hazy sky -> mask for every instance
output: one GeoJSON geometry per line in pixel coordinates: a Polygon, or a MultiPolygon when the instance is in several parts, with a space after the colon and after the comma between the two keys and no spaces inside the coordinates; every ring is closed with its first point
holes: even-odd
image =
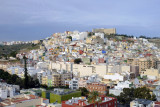
{"type": "Polygon", "coordinates": [[[111,28],[113,27],[117,29],[117,34],[126,34],[138,36],[141,35],[151,36],[151,37],[155,36],[160,37],[160,0],[0,0],[0,41],[23,40],[25,41],[30,40],[40,39],[48,37],[53,33],[58,32],[63,32],[67,30],[91,31],[93,27],[94,28],[111,28]]]}

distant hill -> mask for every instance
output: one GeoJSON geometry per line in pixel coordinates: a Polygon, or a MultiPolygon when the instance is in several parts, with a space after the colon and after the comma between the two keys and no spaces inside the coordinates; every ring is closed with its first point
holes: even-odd
{"type": "Polygon", "coordinates": [[[30,43],[26,44],[22,44],[10,45],[0,45],[0,59],[6,57],[4,58],[11,57],[9,56],[15,57],[15,56],[18,52],[23,51],[21,50],[28,51],[34,49],[39,49],[40,45],[41,44],[35,44],[30,43]]]}

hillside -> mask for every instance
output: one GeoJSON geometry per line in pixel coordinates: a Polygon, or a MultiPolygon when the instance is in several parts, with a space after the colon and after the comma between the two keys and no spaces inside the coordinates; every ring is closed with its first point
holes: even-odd
{"type": "Polygon", "coordinates": [[[160,48],[160,39],[156,38],[158,39],[149,39],[148,38],[149,42],[155,43],[158,48],[160,48]]]}
{"type": "Polygon", "coordinates": [[[15,55],[22,50],[28,51],[34,49],[39,49],[40,45],[41,44],[35,44],[30,43],[26,44],[22,44],[10,45],[0,45],[0,60],[2,58],[6,58],[11,56],[13,57],[17,56],[15,55]]]}

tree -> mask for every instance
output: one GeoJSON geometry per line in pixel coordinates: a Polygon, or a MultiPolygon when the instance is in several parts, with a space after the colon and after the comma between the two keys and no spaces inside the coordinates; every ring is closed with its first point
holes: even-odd
{"type": "Polygon", "coordinates": [[[140,88],[136,88],[134,92],[134,96],[135,98],[139,98],[151,100],[155,100],[155,95],[153,94],[152,96],[150,92],[151,92],[150,89],[149,89],[145,87],[138,87],[140,88]]]}
{"type": "Polygon", "coordinates": [[[81,95],[84,96],[88,96],[89,92],[85,87],[78,89],[81,91],[81,95]]]}
{"type": "Polygon", "coordinates": [[[144,99],[151,100],[155,100],[156,98],[154,94],[151,94],[151,93],[150,89],[149,89],[145,87],[140,87],[135,89],[133,88],[124,88],[122,93],[119,94],[121,95],[117,97],[118,101],[122,104],[128,104],[128,103],[136,98],[144,99]]]}
{"type": "Polygon", "coordinates": [[[111,97],[118,97],[113,94],[106,94],[106,96],[111,97]]]}
{"type": "Polygon", "coordinates": [[[122,93],[119,94],[121,95],[117,97],[118,101],[122,103],[120,104],[126,104],[133,100],[134,98],[134,88],[124,88],[122,93]]]}
{"type": "Polygon", "coordinates": [[[92,35],[92,33],[90,31],[88,34],[88,37],[91,37],[92,35]]]}
{"type": "Polygon", "coordinates": [[[37,79],[34,80],[35,84],[34,87],[39,88],[40,86],[39,80],[37,79]]]}
{"type": "Polygon", "coordinates": [[[29,84],[27,83],[29,83],[29,79],[27,69],[27,61],[26,63],[27,57],[26,59],[25,54],[23,58],[24,60],[24,71],[25,75],[24,73],[25,80],[24,81],[25,89],[28,89],[29,88],[29,84]]]}
{"type": "Polygon", "coordinates": [[[18,78],[17,79],[15,82],[15,84],[20,86],[20,88],[24,88],[25,87],[24,83],[24,79],[18,78]]]}
{"type": "Polygon", "coordinates": [[[140,37],[139,35],[139,38],[143,38],[146,39],[146,36],[141,35],[140,37]]]}
{"type": "Polygon", "coordinates": [[[88,100],[90,103],[94,103],[94,105],[99,95],[99,93],[97,91],[93,91],[89,93],[88,100]]]}
{"type": "Polygon", "coordinates": [[[11,52],[9,56],[16,57],[17,52],[16,51],[12,51],[14,52],[11,52]]]}
{"type": "Polygon", "coordinates": [[[72,42],[72,36],[67,36],[67,38],[71,39],[72,42]]]}
{"type": "Polygon", "coordinates": [[[16,82],[19,77],[15,74],[14,73],[11,77],[12,80],[14,80],[14,84],[16,82]]]}
{"type": "MultiPolygon", "coordinates": [[[[0,79],[1,79],[5,82],[9,84],[13,84],[21,86],[19,87],[22,88],[26,88],[25,81],[26,80],[19,77],[15,74],[12,75],[8,73],[8,72],[1,69],[0,70],[0,79]]],[[[28,83],[27,81],[28,85],[28,88],[36,88],[40,87],[40,83],[39,83],[38,79],[34,79],[34,78],[28,75],[28,83]]]]}
{"type": "Polygon", "coordinates": [[[82,62],[81,58],[78,58],[74,60],[75,65],[76,64],[80,64],[80,62],[82,62]]]}
{"type": "Polygon", "coordinates": [[[41,88],[43,88],[47,89],[49,87],[45,84],[41,84],[41,88]]]}

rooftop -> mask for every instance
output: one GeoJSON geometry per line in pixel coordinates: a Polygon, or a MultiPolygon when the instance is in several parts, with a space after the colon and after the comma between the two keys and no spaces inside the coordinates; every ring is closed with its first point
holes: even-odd
{"type": "MultiPolygon", "coordinates": [[[[73,98],[67,101],[62,102],[68,105],[79,106],[77,105],[81,106],[90,105],[90,104],[87,99],[86,97],[75,97],[77,98],[71,97],[73,98]]],[[[104,96],[100,96],[99,98],[103,101],[101,103],[110,101],[114,99],[115,99],[115,98],[104,96]]]]}
{"type": "Polygon", "coordinates": [[[4,100],[1,102],[0,101],[0,106],[8,106],[16,103],[20,103],[26,101],[28,101],[34,99],[39,99],[39,97],[32,95],[19,95],[17,96],[16,96],[12,98],[8,98],[4,100]]]}

